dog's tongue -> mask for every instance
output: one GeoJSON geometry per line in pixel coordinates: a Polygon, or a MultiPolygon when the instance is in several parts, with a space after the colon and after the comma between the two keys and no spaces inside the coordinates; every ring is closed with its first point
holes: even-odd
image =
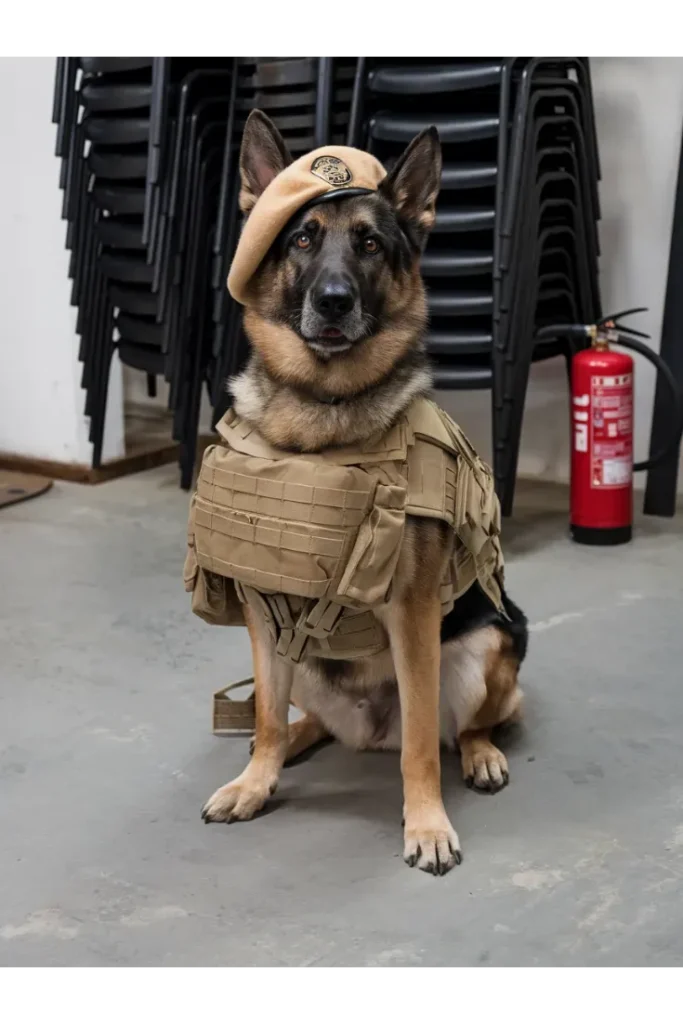
{"type": "Polygon", "coordinates": [[[335,339],[343,337],[341,330],[337,328],[333,327],[327,327],[322,330],[320,334],[321,337],[335,339]]]}

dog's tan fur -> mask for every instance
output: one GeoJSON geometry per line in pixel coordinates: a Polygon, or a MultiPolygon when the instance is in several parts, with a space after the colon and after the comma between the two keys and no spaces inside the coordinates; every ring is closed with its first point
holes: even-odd
{"type": "MultiPolygon", "coordinates": [[[[388,635],[390,652],[345,664],[339,686],[330,686],[320,663],[310,658],[294,668],[275,656],[273,643],[263,623],[248,609],[247,620],[253,650],[257,716],[252,760],[241,776],[212,795],[203,812],[206,820],[245,820],[261,809],[276,786],[282,764],[330,734],[359,749],[400,749],[404,791],[404,857],[409,864],[442,874],[460,860],[460,845],[443,806],[440,777],[440,744],[459,743],[465,779],[476,788],[494,791],[507,782],[507,760],[491,741],[491,729],[516,715],[522,698],[517,684],[518,662],[507,637],[496,626],[482,628],[441,645],[439,583],[453,544],[452,532],[440,521],[409,518],[389,603],[376,613],[388,635]],[[291,699],[304,713],[304,718],[288,727],[286,710],[291,699]]],[[[416,395],[426,390],[424,371],[410,356],[421,351],[421,336],[426,316],[424,292],[417,259],[409,271],[391,281],[382,327],[343,356],[322,362],[290,327],[273,321],[270,314],[287,282],[287,266],[264,267],[257,293],[263,297],[245,312],[245,327],[254,350],[249,368],[232,384],[236,407],[273,444],[286,449],[313,451],[366,439],[376,431],[385,430],[416,395]],[[336,405],[325,401],[334,394],[336,405]]],[[[436,194],[428,189],[416,199],[406,174],[395,185],[396,206],[415,205],[415,216],[423,226],[431,226],[436,194]]],[[[253,206],[254,174],[246,170],[242,157],[244,209],[253,206]]],[[[338,215],[330,204],[315,211],[318,218],[338,215]]],[[[243,147],[254,145],[247,130],[243,147]]]]}

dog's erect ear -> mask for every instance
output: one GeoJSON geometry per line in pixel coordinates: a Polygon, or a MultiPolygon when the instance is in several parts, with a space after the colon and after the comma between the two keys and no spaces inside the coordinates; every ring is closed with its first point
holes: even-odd
{"type": "Polygon", "coordinates": [[[243,134],[240,156],[241,187],[239,201],[241,211],[246,214],[250,212],[257,200],[276,175],[292,162],[292,158],[278,130],[271,120],[261,110],[253,110],[248,117],[243,134]]]}
{"type": "Polygon", "coordinates": [[[427,235],[434,225],[436,202],[440,187],[442,163],[441,148],[437,130],[434,126],[424,130],[414,138],[380,186],[380,190],[391,203],[416,243],[421,246],[426,242],[427,235]]]}

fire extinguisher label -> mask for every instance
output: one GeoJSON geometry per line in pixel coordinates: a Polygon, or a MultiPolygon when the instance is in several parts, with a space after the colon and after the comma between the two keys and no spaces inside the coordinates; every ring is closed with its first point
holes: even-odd
{"type": "Polygon", "coordinates": [[[591,488],[616,488],[628,485],[632,475],[632,373],[619,375],[591,377],[591,488]]]}

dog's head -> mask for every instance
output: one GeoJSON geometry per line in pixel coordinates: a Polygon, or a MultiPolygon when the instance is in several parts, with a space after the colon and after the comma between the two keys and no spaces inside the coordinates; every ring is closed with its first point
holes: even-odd
{"type": "MultiPolygon", "coordinates": [[[[426,308],[420,272],[420,256],[435,218],[435,205],[441,177],[441,150],[436,129],[428,128],[414,139],[375,193],[315,203],[296,214],[276,239],[257,272],[245,323],[251,339],[271,371],[282,377],[283,366],[291,376],[318,377],[316,366],[337,378],[350,375],[362,387],[388,371],[422,335],[426,319],[426,308]],[[281,329],[268,332],[266,324],[281,329]]],[[[240,207],[247,216],[266,187],[292,160],[275,125],[258,110],[251,115],[245,127],[240,160],[241,182],[240,207]]]]}

